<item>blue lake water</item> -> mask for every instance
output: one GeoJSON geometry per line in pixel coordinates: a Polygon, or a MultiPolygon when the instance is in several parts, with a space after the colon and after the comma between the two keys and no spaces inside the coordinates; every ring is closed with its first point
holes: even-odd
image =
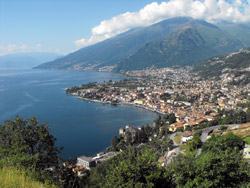
{"type": "Polygon", "coordinates": [[[115,75],[109,72],[81,71],[49,70],[0,70],[0,123],[2,124],[5,119],[13,119],[17,114],[24,118],[28,118],[34,115],[42,123],[46,121],[51,128],[51,132],[57,139],[57,146],[65,146],[61,156],[66,159],[71,156],[76,157],[82,155],[89,156],[101,151],[110,145],[111,140],[114,135],[118,135],[118,129],[128,124],[136,126],[144,125],[148,123],[151,124],[157,116],[155,113],[134,107],[121,105],[115,106],[107,104],[88,102],[66,94],[65,88],[91,82],[100,82],[112,80],[115,81],[123,78],[119,75],[115,75]]]}

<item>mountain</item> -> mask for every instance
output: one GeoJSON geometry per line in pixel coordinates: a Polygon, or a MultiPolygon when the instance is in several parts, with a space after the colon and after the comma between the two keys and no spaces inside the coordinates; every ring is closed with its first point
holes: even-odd
{"type": "Polygon", "coordinates": [[[192,64],[202,59],[222,53],[232,52],[246,46],[239,41],[239,40],[227,33],[221,30],[216,26],[201,20],[195,20],[189,17],[179,17],[175,18],[171,18],[150,26],[137,28],[132,29],[126,32],[104,41],[81,49],[62,58],[57,59],[53,61],[45,63],[36,67],[36,68],[49,69],[78,69],[82,70],[91,69],[97,69],[101,67],[118,65],[115,69],[117,71],[123,70],[140,69],[151,67],[160,67],[174,65],[187,65],[192,64]],[[187,60],[185,63],[183,57],[187,60]],[[193,50],[197,50],[197,52],[193,52],[193,50]]]}
{"type": "Polygon", "coordinates": [[[21,53],[9,54],[1,56],[0,57],[0,69],[23,69],[32,68],[42,63],[53,60],[56,58],[60,57],[60,55],[59,54],[43,52],[30,52],[28,53],[21,53]]]}
{"type": "Polygon", "coordinates": [[[245,46],[250,47],[250,23],[236,23],[221,21],[216,24],[216,26],[217,26],[222,30],[226,32],[240,40],[245,46]]]}
{"type": "Polygon", "coordinates": [[[179,17],[166,20],[161,22],[147,27],[143,27],[132,29],[126,32],[104,41],[81,49],[64,57],[51,62],[46,63],[39,66],[36,68],[40,68],[69,69],[75,69],[76,66],[83,68],[88,67],[92,65],[95,67],[100,67],[114,65],[121,61],[123,59],[133,54],[146,44],[155,41],[160,41],[174,33],[189,22],[192,18],[183,17],[179,17]]]}
{"type": "Polygon", "coordinates": [[[222,55],[213,57],[206,60],[201,63],[194,65],[193,68],[192,72],[193,72],[195,76],[198,76],[204,79],[215,80],[222,80],[226,83],[227,83],[235,85],[243,84],[241,85],[250,84],[250,49],[245,49],[247,50],[241,50],[237,52],[233,52],[226,55],[222,55]]]}
{"type": "Polygon", "coordinates": [[[177,65],[181,66],[190,65],[194,64],[200,61],[216,55],[223,54],[237,50],[245,46],[237,39],[213,25],[201,20],[191,20],[187,25],[183,27],[177,32],[168,37],[164,40],[150,43],[147,44],[137,52],[133,55],[125,59],[119,63],[115,69],[117,71],[137,70],[142,69],[154,67],[158,68],[177,65]]]}

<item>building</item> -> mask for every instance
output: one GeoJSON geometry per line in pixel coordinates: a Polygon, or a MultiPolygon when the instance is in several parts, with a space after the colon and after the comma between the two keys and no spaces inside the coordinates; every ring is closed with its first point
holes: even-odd
{"type": "Polygon", "coordinates": [[[131,136],[131,141],[132,143],[138,140],[139,138],[139,134],[140,128],[133,127],[130,125],[126,125],[126,127],[124,128],[119,129],[119,134],[122,138],[123,136],[126,142],[128,138],[129,133],[131,136]]]}
{"type": "Polygon", "coordinates": [[[95,167],[96,165],[95,159],[94,161],[92,158],[90,158],[85,156],[81,156],[77,158],[77,161],[76,166],[82,166],[86,168],[86,169],[90,169],[91,167],[95,167]]]}
{"type": "Polygon", "coordinates": [[[182,143],[186,143],[187,141],[192,139],[194,134],[192,133],[194,132],[188,131],[182,133],[182,138],[181,139],[182,143]]]}

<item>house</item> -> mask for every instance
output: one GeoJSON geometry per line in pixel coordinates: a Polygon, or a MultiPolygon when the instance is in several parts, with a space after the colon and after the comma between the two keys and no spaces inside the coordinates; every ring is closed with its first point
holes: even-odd
{"type": "Polygon", "coordinates": [[[179,128],[180,128],[184,127],[183,123],[179,122],[177,122],[175,123],[170,125],[169,130],[169,131],[174,132],[179,128]]]}
{"type": "Polygon", "coordinates": [[[132,143],[139,139],[139,133],[140,129],[135,127],[133,127],[130,125],[126,125],[126,127],[124,128],[120,128],[119,130],[119,134],[122,138],[123,136],[126,142],[128,138],[129,133],[131,136],[131,141],[132,143]]]}
{"type": "Polygon", "coordinates": [[[92,158],[84,156],[81,156],[77,158],[77,161],[76,166],[82,166],[89,170],[91,167],[95,167],[96,165],[95,159],[94,161],[92,158]]]}
{"type": "Polygon", "coordinates": [[[186,143],[188,140],[192,139],[194,134],[192,134],[194,133],[190,131],[186,131],[182,133],[181,143],[182,141],[182,143],[186,143]]]}
{"type": "Polygon", "coordinates": [[[197,122],[191,120],[189,121],[185,124],[185,128],[186,130],[186,126],[190,126],[191,127],[197,125],[197,122]]]}
{"type": "Polygon", "coordinates": [[[146,101],[146,99],[142,98],[144,99],[138,99],[133,102],[136,104],[138,104],[143,105],[146,101]]]}
{"type": "Polygon", "coordinates": [[[200,119],[196,121],[198,125],[199,124],[205,122],[207,122],[207,119],[202,119],[204,118],[200,119]]]}

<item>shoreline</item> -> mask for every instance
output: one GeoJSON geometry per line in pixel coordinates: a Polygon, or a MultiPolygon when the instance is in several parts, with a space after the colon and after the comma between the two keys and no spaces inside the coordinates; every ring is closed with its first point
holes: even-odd
{"type": "Polygon", "coordinates": [[[165,113],[152,109],[151,109],[148,107],[132,103],[126,102],[113,103],[109,101],[104,102],[99,100],[92,99],[81,97],[74,93],[68,95],[72,95],[75,96],[79,99],[91,102],[94,102],[104,104],[119,105],[133,106],[135,107],[144,109],[155,113],[159,115],[164,115],[165,113]]]}

